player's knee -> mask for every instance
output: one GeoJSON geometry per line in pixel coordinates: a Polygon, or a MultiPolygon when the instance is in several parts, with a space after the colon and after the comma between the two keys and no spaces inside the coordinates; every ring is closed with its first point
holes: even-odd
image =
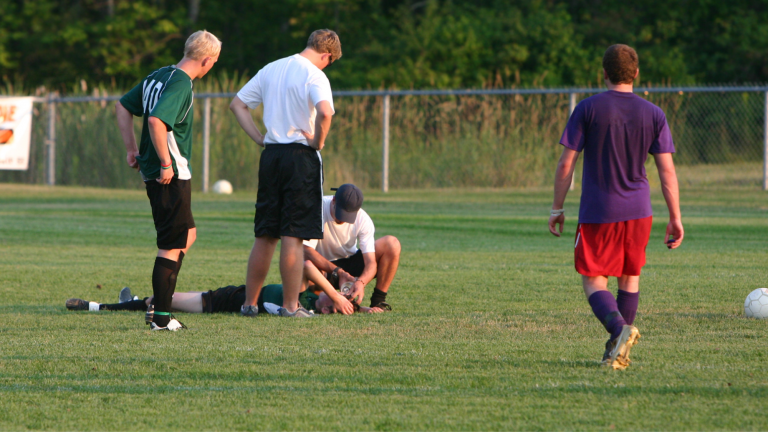
{"type": "Polygon", "coordinates": [[[398,239],[394,236],[389,235],[382,238],[385,242],[387,253],[393,256],[399,256],[401,252],[401,245],[398,239]]]}
{"type": "Polygon", "coordinates": [[[310,269],[315,267],[311,260],[305,260],[304,263],[304,268],[306,269],[310,269]]]}

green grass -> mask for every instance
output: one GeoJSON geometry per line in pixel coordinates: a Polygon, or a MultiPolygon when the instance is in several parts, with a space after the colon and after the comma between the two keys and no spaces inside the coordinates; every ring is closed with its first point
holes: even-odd
{"type": "MultiPolygon", "coordinates": [[[[404,245],[401,266],[388,298],[395,312],[369,316],[325,316],[310,320],[247,319],[234,315],[178,314],[189,330],[171,334],[149,334],[140,313],[76,313],[65,311],[64,302],[69,296],[104,302],[115,302],[119,288],[128,285],[139,295],[149,295],[155,238],[148,202],[142,191],[0,185],[0,429],[114,430],[263,429],[322,430],[506,429],[765,430],[764,404],[768,394],[766,321],[744,319],[742,301],[753,288],[764,286],[768,224],[764,192],[742,189],[684,191],[683,208],[686,236],[682,248],[671,252],[662,245],[665,209],[659,194],[653,196],[656,218],[641,286],[641,306],[636,323],[644,336],[633,352],[633,366],[620,373],[598,367],[606,335],[589,310],[572,264],[572,243],[579,191],[568,197],[566,237],[558,240],[546,232],[550,190],[412,190],[382,194],[367,190],[365,207],[375,221],[378,235],[395,234],[404,245]]],[[[193,207],[199,239],[185,260],[177,290],[207,290],[243,281],[252,238],[253,192],[224,196],[194,194],[193,207]]],[[[275,261],[267,282],[280,281],[275,261]]]]}

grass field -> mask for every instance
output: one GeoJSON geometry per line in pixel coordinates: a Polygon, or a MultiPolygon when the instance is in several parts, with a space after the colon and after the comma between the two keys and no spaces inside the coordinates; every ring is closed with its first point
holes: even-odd
{"type": "MultiPolygon", "coordinates": [[[[768,322],[743,318],[743,300],[752,289],[768,285],[766,274],[768,226],[766,196],[761,190],[685,190],[682,201],[686,238],[681,248],[670,252],[662,244],[666,213],[660,193],[653,196],[656,218],[641,286],[641,305],[636,323],[644,336],[633,352],[633,366],[619,373],[598,366],[607,334],[591,314],[572,264],[572,242],[579,193],[571,193],[567,203],[566,239],[555,239],[546,230],[550,190],[476,190],[398,191],[385,195],[367,190],[365,206],[381,235],[397,235],[403,246],[401,266],[388,299],[395,312],[368,316],[323,316],[308,320],[285,320],[268,316],[248,320],[235,315],[178,315],[190,329],[176,333],[149,333],[139,312],[72,313],[63,307],[69,296],[114,303],[119,289],[128,285],[140,296],[151,294],[150,275],[154,253],[154,233],[147,197],[140,191],[0,185],[0,430],[36,429],[85,430],[291,429],[296,430],[510,430],[766,430],[765,402],[768,397],[768,322]]],[[[198,227],[198,240],[186,259],[176,290],[206,290],[242,282],[252,241],[253,193],[229,196],[193,195],[193,209],[198,227]]],[[[267,282],[280,281],[275,262],[267,282]]]]}

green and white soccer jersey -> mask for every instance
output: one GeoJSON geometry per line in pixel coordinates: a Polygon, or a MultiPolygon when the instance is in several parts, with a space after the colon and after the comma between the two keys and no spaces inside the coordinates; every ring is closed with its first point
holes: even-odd
{"type": "Polygon", "coordinates": [[[167,131],[167,144],[172,160],[175,176],[182,180],[192,179],[189,164],[192,147],[193,99],[192,80],[184,71],[174,66],[167,66],[154,71],[120,99],[121,104],[134,115],[143,117],[143,125],[139,148],[138,160],[141,172],[146,180],[160,178],[160,160],[152,143],[148,126],[148,120],[150,116],[158,118],[165,123],[167,131]]]}
{"type": "MultiPolygon", "coordinates": [[[[264,303],[272,303],[282,307],[283,301],[283,295],[282,284],[271,284],[263,287],[261,296],[264,303]]],[[[306,310],[316,310],[315,304],[319,296],[312,292],[307,290],[300,293],[299,298],[299,302],[306,310]]]]}

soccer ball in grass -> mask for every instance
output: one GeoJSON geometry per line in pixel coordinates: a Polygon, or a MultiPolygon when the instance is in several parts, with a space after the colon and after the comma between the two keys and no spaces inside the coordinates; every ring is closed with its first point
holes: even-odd
{"type": "Polygon", "coordinates": [[[220,180],[215,182],[212,188],[213,192],[219,194],[232,194],[233,188],[230,182],[226,180],[220,180]]]}
{"type": "Polygon", "coordinates": [[[747,317],[752,318],[763,319],[768,318],[768,288],[758,288],[750,293],[747,297],[744,304],[745,313],[747,317]]]}

